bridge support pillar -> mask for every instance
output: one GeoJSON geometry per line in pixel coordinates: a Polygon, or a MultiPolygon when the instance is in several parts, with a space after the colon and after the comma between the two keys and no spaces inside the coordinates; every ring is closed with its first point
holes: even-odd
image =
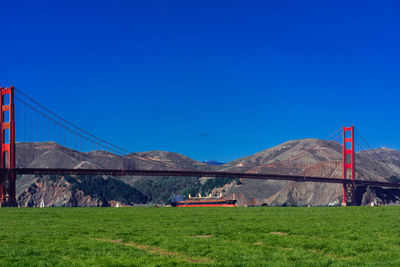
{"type": "Polygon", "coordinates": [[[5,206],[6,202],[5,193],[6,195],[6,179],[5,175],[1,174],[0,177],[0,207],[1,207],[5,206]]]}
{"type": "Polygon", "coordinates": [[[1,146],[0,150],[0,166],[1,170],[0,179],[0,205],[3,206],[14,207],[18,206],[16,200],[16,175],[14,171],[15,165],[15,116],[14,93],[14,87],[11,87],[6,88],[0,87],[0,142],[1,146]]]}
{"type": "Polygon", "coordinates": [[[354,126],[351,127],[343,127],[343,180],[347,180],[351,179],[351,181],[343,183],[343,195],[342,206],[356,205],[356,187],[354,182],[355,178],[355,156],[354,133],[354,126]]]}

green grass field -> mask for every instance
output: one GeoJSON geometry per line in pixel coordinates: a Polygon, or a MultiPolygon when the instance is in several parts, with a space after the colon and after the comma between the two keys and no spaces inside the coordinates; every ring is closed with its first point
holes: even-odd
{"type": "Polygon", "coordinates": [[[237,266],[284,265],[314,266],[339,265],[366,265],[377,266],[400,265],[400,207],[290,208],[262,207],[258,208],[41,208],[0,208],[0,266],[16,265],[21,266],[147,266],[202,265],[237,266]]]}

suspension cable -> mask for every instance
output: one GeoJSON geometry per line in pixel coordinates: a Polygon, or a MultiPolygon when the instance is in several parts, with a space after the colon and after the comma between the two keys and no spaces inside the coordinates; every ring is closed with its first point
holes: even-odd
{"type": "MultiPolygon", "coordinates": [[[[374,154],[380,161],[383,164],[389,169],[390,169],[397,177],[398,173],[392,169],[389,165],[385,163],[384,159],[373,149],[372,148],[366,140],[360,133],[360,132],[356,130],[356,133],[360,136],[363,141],[369,148],[369,150],[365,149],[361,144],[357,142],[361,147],[363,147],[369,157],[368,153],[370,152],[374,153],[374,154]]],[[[385,172],[390,176],[390,173],[385,172]]]]}
{"type": "MultiPolygon", "coordinates": [[[[81,137],[96,144],[109,150],[115,153],[120,156],[123,156],[121,152],[117,150],[105,145],[93,140],[92,140],[76,131],[64,125],[50,117],[31,105],[26,102],[20,98],[16,96],[15,97],[15,98],[28,107],[48,119],[52,121],[56,124],[72,133],[81,137]]],[[[169,167],[179,168],[182,169],[182,168],[175,164],[168,163],[160,161],[150,158],[144,156],[140,156],[135,154],[131,152],[130,152],[126,155],[129,159],[130,158],[134,157],[142,160],[143,161],[149,161],[169,167]]],[[[97,140],[103,140],[101,139],[97,138],[99,139],[97,140]]],[[[116,147],[118,146],[114,146],[112,147],[116,147]]],[[[126,151],[128,150],[123,150],[126,151]]]]}

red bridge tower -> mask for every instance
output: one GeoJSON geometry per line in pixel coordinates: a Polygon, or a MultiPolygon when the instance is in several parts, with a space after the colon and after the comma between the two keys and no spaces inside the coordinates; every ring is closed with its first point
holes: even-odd
{"type": "Polygon", "coordinates": [[[15,117],[14,94],[14,87],[10,87],[6,88],[0,87],[0,138],[1,142],[0,165],[0,206],[5,206],[14,207],[18,206],[16,200],[16,192],[15,187],[16,177],[14,169],[15,167],[15,117]]]}
{"type": "MultiPolygon", "coordinates": [[[[343,178],[344,180],[348,179],[355,180],[355,157],[354,134],[354,126],[349,127],[343,127],[343,178]]],[[[355,205],[356,200],[355,197],[356,196],[355,189],[356,187],[354,182],[350,183],[343,183],[343,196],[342,205],[344,206],[351,205],[355,205]]]]}

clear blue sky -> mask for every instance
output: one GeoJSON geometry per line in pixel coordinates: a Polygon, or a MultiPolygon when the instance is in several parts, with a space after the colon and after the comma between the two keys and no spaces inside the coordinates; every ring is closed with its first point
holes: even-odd
{"type": "Polygon", "coordinates": [[[0,86],[14,85],[52,110],[85,129],[107,140],[133,151],[164,150],[178,152],[199,160],[213,159],[225,161],[252,154],[291,139],[310,138],[324,138],[343,125],[355,125],[373,147],[384,146],[400,149],[400,15],[399,1],[131,1],[21,1],[1,0],[0,5],[0,86]]]}

